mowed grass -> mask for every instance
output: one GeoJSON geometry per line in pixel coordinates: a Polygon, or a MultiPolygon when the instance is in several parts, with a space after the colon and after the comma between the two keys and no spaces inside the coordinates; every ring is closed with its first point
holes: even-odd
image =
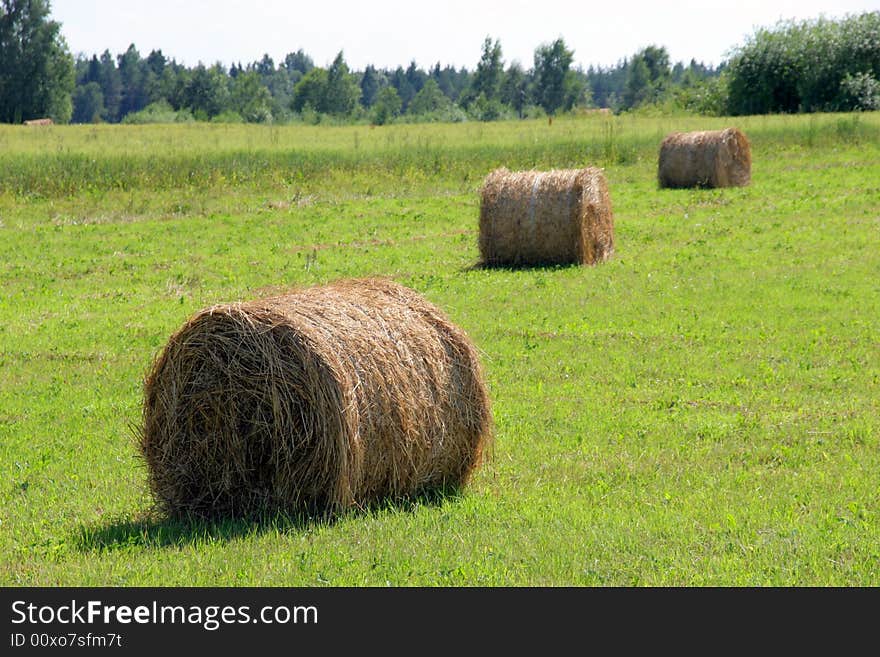
{"type": "Polygon", "coordinates": [[[581,118],[568,120],[375,128],[198,126],[0,127],[0,581],[6,585],[532,586],[712,585],[877,586],[880,577],[880,114],[732,118],[581,118]],[[386,275],[421,292],[468,332],[483,354],[497,431],[492,459],[459,494],[387,504],[332,520],[274,516],[258,522],[174,523],[154,514],[134,436],[141,419],[143,378],[158,350],[191,313],[206,306],[342,277],[386,275]],[[615,211],[616,255],[602,266],[475,270],[480,182],[494,166],[550,168],[604,165],[615,211]],[[656,150],[667,131],[740,126],[753,142],[752,186],[725,190],[658,190],[656,183],[656,150]]]}

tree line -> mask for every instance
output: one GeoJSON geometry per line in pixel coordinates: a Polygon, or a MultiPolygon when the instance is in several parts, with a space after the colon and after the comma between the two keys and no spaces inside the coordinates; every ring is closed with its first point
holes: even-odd
{"type": "Polygon", "coordinates": [[[651,46],[609,68],[573,68],[574,51],[560,38],[535,49],[533,66],[526,69],[516,61],[505,66],[501,41],[485,38],[480,59],[473,71],[437,63],[426,70],[412,60],[406,68],[384,69],[370,65],[360,71],[351,71],[341,50],[330,65],[320,68],[302,49],[289,53],[277,63],[268,55],[248,64],[185,67],[156,49],[143,57],[133,43],[125,52],[114,56],[108,51],[89,57],[77,56],[73,63],[73,83],[69,105],[61,103],[54,108],[55,117],[77,123],[182,120],[240,121],[260,123],[302,120],[306,122],[364,120],[379,124],[403,120],[434,121],[488,120],[558,114],[579,107],[608,107],[616,111],[631,109],[658,100],[673,86],[694,84],[718,75],[718,70],[696,62],[671,66],[666,48],[651,46]]]}
{"type": "Polygon", "coordinates": [[[516,61],[505,63],[501,41],[485,37],[480,59],[472,70],[436,64],[425,69],[411,61],[407,67],[350,69],[341,50],[328,66],[319,66],[301,49],[289,53],[277,63],[268,55],[248,64],[185,66],[156,49],[143,57],[133,43],[124,53],[73,57],[67,48],[58,22],[51,19],[49,0],[0,0],[0,122],[14,123],[47,115],[59,122],[91,123],[158,122],[195,120],[262,123],[367,121],[378,124],[400,121],[435,121],[490,120],[552,115],[580,108],[602,107],[617,112],[646,108],[720,115],[880,108],[880,12],[867,12],[839,20],[791,21],[760,29],[726,61],[715,68],[696,61],[672,63],[665,47],[650,45],[608,67],[574,67],[574,50],[561,38],[537,46],[530,68],[516,61]]]}
{"type": "Polygon", "coordinates": [[[278,64],[268,55],[247,65],[184,67],[155,50],[143,58],[134,45],[114,58],[108,51],[89,59],[77,58],[72,107],[73,123],[153,121],[159,119],[263,122],[368,120],[378,125],[397,120],[441,121],[484,120],[554,114],[578,107],[609,107],[615,110],[631,109],[659,99],[673,86],[697,84],[718,74],[717,70],[692,61],[686,68],[681,62],[672,67],[665,48],[651,46],[607,69],[592,67],[586,71],[572,67],[573,53],[562,38],[536,48],[533,67],[525,70],[517,61],[505,66],[501,43],[488,37],[483,42],[481,58],[473,71],[437,64],[425,70],[412,61],[406,68],[384,69],[368,66],[363,71],[351,71],[340,51],[328,67],[317,67],[311,57],[301,50],[287,54],[278,64]]]}

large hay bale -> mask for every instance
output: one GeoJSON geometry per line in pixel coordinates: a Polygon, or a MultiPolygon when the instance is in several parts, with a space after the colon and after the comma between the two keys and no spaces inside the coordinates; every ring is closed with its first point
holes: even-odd
{"type": "Polygon", "coordinates": [[[660,147],[658,171],[659,185],[664,188],[719,187],[744,186],[750,183],[751,161],[750,144],[745,134],[735,127],[722,130],[672,133],[663,140],[660,147]]]}
{"type": "Polygon", "coordinates": [[[385,279],[347,280],[253,301],[213,306],[195,314],[170,339],[146,378],[140,449],[148,467],[150,488],[158,504],[171,515],[251,515],[265,511],[338,511],[382,498],[413,494],[433,488],[462,486],[482,461],[493,436],[490,405],[477,352],[466,334],[417,292],[385,279]]]}
{"type": "Polygon", "coordinates": [[[595,264],[607,260],[614,252],[613,213],[606,179],[601,169],[590,167],[581,169],[512,172],[504,168],[495,169],[486,177],[482,186],[479,225],[479,248],[482,264],[489,266],[522,266],[553,264],[595,264]]]}

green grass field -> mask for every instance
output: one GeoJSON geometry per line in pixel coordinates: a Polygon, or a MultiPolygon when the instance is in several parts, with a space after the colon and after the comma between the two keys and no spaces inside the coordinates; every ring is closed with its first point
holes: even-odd
{"type": "Polygon", "coordinates": [[[880,114],[718,118],[586,117],[547,121],[370,127],[120,126],[0,127],[0,585],[532,586],[719,585],[878,586],[880,578],[880,114]],[[144,376],[158,350],[191,313],[213,303],[254,298],[293,286],[366,275],[386,275],[421,292],[467,331],[482,353],[497,427],[493,458],[459,494],[352,512],[332,522],[278,517],[256,522],[180,523],[155,515],[136,447],[144,376]],[[492,167],[521,168],[606,167],[615,215],[616,256],[598,267],[475,270],[480,183],[492,167]],[[740,126],[752,140],[752,185],[721,190],[658,190],[656,182],[657,148],[667,131],[740,126]]]}

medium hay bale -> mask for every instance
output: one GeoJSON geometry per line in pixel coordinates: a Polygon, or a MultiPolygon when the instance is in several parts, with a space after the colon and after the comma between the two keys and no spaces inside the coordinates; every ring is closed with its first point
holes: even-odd
{"type": "Polygon", "coordinates": [[[255,515],[266,511],[335,512],[383,498],[409,495],[434,488],[461,487],[482,462],[493,439],[490,405],[476,349],[466,334],[438,309],[413,290],[384,279],[357,279],[293,291],[284,295],[240,303],[216,305],[194,314],[172,337],[156,359],[146,379],[140,451],[148,467],[151,492],[161,508],[171,515],[255,515]]]}
{"type": "Polygon", "coordinates": [[[523,266],[553,264],[597,264],[613,256],[614,246],[613,213],[606,179],[601,169],[593,168],[513,172],[503,167],[489,173],[482,186],[479,225],[479,248],[482,264],[488,266],[523,266]]]}
{"type": "Polygon", "coordinates": [[[708,187],[715,188],[748,185],[750,181],[751,157],[749,139],[736,127],[722,130],[671,133],[662,141],[659,154],[658,175],[660,188],[679,188],[708,187]]]}

